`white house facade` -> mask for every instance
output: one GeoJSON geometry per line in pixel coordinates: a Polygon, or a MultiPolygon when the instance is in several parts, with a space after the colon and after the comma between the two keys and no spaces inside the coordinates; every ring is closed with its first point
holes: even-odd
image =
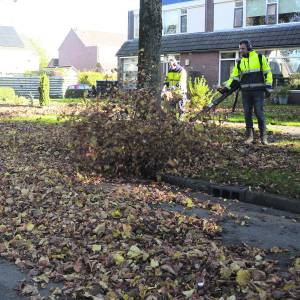
{"type": "Polygon", "coordinates": [[[35,71],[39,70],[39,57],[32,49],[26,48],[23,41],[19,36],[13,27],[7,26],[0,26],[0,76],[4,76],[24,73],[28,71],[35,71]]]}
{"type": "MultiPolygon", "coordinates": [[[[191,76],[199,76],[204,75],[211,85],[217,85],[227,79],[238,55],[238,44],[241,39],[250,39],[255,49],[267,56],[271,65],[275,79],[275,83],[295,73],[300,72],[300,0],[172,0],[163,0],[162,15],[163,20],[162,45],[161,50],[163,70],[169,55],[176,55],[191,76]]],[[[117,53],[119,60],[119,77],[124,86],[134,86],[137,71],[138,35],[138,10],[128,12],[128,39],[117,53]]]]}

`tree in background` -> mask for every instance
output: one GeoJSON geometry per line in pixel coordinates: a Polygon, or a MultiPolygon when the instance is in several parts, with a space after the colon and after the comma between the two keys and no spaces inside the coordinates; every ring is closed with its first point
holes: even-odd
{"type": "Polygon", "coordinates": [[[47,67],[49,62],[49,58],[47,56],[45,49],[37,42],[32,39],[29,39],[30,43],[33,50],[35,51],[39,58],[39,70],[41,71],[46,67],[47,67]]]}
{"type": "Polygon", "coordinates": [[[40,76],[39,94],[39,101],[41,106],[49,105],[50,101],[49,91],[50,91],[49,79],[47,75],[44,73],[43,72],[40,76]]]}
{"type": "MultiPolygon", "coordinates": [[[[143,89],[151,95],[157,110],[160,110],[161,77],[160,68],[160,51],[161,45],[162,23],[162,0],[140,0],[139,31],[139,47],[138,70],[138,89],[143,89]]],[[[150,109],[148,105],[151,105],[148,100],[144,99],[138,103],[137,108],[140,112],[140,115],[144,115],[150,109]]]]}

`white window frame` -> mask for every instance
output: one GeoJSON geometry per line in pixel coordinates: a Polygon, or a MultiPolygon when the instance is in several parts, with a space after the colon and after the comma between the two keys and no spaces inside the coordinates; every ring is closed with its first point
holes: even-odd
{"type": "Polygon", "coordinates": [[[180,11],[180,24],[179,22],[180,29],[180,33],[187,33],[188,31],[187,25],[188,23],[188,12],[187,8],[181,8],[180,11]],[[182,17],[186,16],[184,17],[186,17],[186,32],[182,32],[182,17]],[[182,12],[185,11],[185,13],[182,12]]]}
{"type": "Polygon", "coordinates": [[[163,35],[171,35],[178,34],[180,33],[181,21],[181,14],[180,9],[174,9],[170,10],[167,10],[163,12],[163,16],[162,21],[163,21],[163,25],[162,32],[163,30],[163,35]],[[165,14],[169,13],[171,12],[177,12],[177,17],[176,32],[174,33],[165,33],[164,30],[164,24],[165,14]]]}
{"type": "Polygon", "coordinates": [[[245,8],[245,4],[244,0],[235,0],[235,4],[233,18],[234,18],[233,21],[233,28],[243,28],[245,23],[244,22],[245,8]],[[242,9],[242,25],[240,26],[235,26],[235,14],[236,10],[239,10],[237,9],[242,9]],[[237,6],[237,2],[242,2],[242,6],[237,6]]]}
{"type": "Polygon", "coordinates": [[[278,0],[266,0],[266,12],[265,21],[267,21],[267,17],[268,7],[269,5],[273,5],[276,4],[276,20],[274,24],[267,24],[267,23],[264,25],[274,25],[278,24],[279,13],[278,8],[279,10],[279,4],[278,0]]]}
{"type": "MultiPolygon", "coordinates": [[[[201,7],[205,6],[205,0],[193,0],[195,1],[190,1],[165,5],[162,6],[162,22],[164,22],[164,13],[170,11],[176,10],[179,11],[178,14],[178,31],[177,29],[176,33],[169,33],[165,34],[164,31],[164,23],[162,24],[163,26],[162,31],[162,35],[168,35],[189,34],[188,27],[187,28],[187,32],[181,33],[181,11],[182,9],[186,9],[187,11],[187,17],[188,19],[188,10],[194,8],[201,7]]],[[[187,24],[188,24],[188,20],[187,19],[187,24]]]]}
{"type": "Polygon", "coordinates": [[[267,14],[268,5],[272,4],[276,4],[276,23],[274,24],[267,24],[251,26],[252,25],[247,25],[247,8],[246,1],[248,0],[243,0],[244,14],[244,27],[250,28],[253,27],[258,27],[262,26],[275,25],[279,24],[279,0],[265,0],[265,20],[266,22],[267,14]]]}
{"type": "Polygon", "coordinates": [[[218,84],[219,86],[222,82],[221,81],[221,62],[224,61],[230,61],[235,60],[236,62],[239,57],[239,51],[237,50],[233,50],[231,51],[220,51],[219,54],[219,69],[218,80],[218,84]],[[222,58],[222,54],[224,54],[225,53],[235,53],[235,58],[222,58]]]}
{"type": "Polygon", "coordinates": [[[138,61],[138,56],[124,56],[119,58],[122,60],[123,60],[122,65],[122,81],[124,85],[124,81],[126,84],[126,81],[124,77],[125,77],[124,66],[124,60],[127,59],[137,59],[138,61]]]}
{"type": "Polygon", "coordinates": [[[134,21],[134,28],[133,37],[134,39],[138,39],[139,37],[139,14],[138,12],[134,12],[133,23],[134,21]],[[136,27],[137,25],[137,29],[136,27]]]}

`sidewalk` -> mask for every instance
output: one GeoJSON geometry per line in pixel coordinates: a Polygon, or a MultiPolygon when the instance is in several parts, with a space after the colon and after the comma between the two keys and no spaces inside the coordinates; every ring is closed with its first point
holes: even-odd
{"type": "MultiPolygon", "coordinates": [[[[291,126],[273,125],[267,125],[268,132],[269,131],[279,131],[283,133],[288,134],[294,137],[299,138],[300,138],[300,126],[291,126]]],[[[245,124],[243,123],[227,122],[223,122],[222,124],[227,127],[240,128],[245,128],[245,124]]],[[[256,125],[255,123],[254,128],[257,129],[257,124],[256,125]]]]}

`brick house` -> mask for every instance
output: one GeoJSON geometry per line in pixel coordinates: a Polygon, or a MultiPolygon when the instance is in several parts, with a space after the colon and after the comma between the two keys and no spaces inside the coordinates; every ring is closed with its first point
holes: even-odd
{"type": "MultiPolygon", "coordinates": [[[[163,32],[161,52],[162,72],[166,72],[168,55],[176,55],[191,77],[204,75],[211,86],[219,84],[227,79],[238,55],[238,44],[241,39],[250,39],[255,49],[267,56],[275,78],[275,83],[284,78],[288,78],[292,73],[300,73],[300,1],[293,0],[163,0],[162,14],[163,22],[163,32]]],[[[133,87],[136,81],[137,69],[139,10],[128,12],[128,39],[118,51],[119,80],[125,87],[133,87]]]]}
{"type": "Polygon", "coordinates": [[[117,61],[115,54],[122,44],[125,39],[121,34],[81,30],[71,29],[65,38],[58,50],[59,55],[58,60],[58,66],[72,66],[81,71],[103,71],[110,70],[117,67],[117,61]]]}

